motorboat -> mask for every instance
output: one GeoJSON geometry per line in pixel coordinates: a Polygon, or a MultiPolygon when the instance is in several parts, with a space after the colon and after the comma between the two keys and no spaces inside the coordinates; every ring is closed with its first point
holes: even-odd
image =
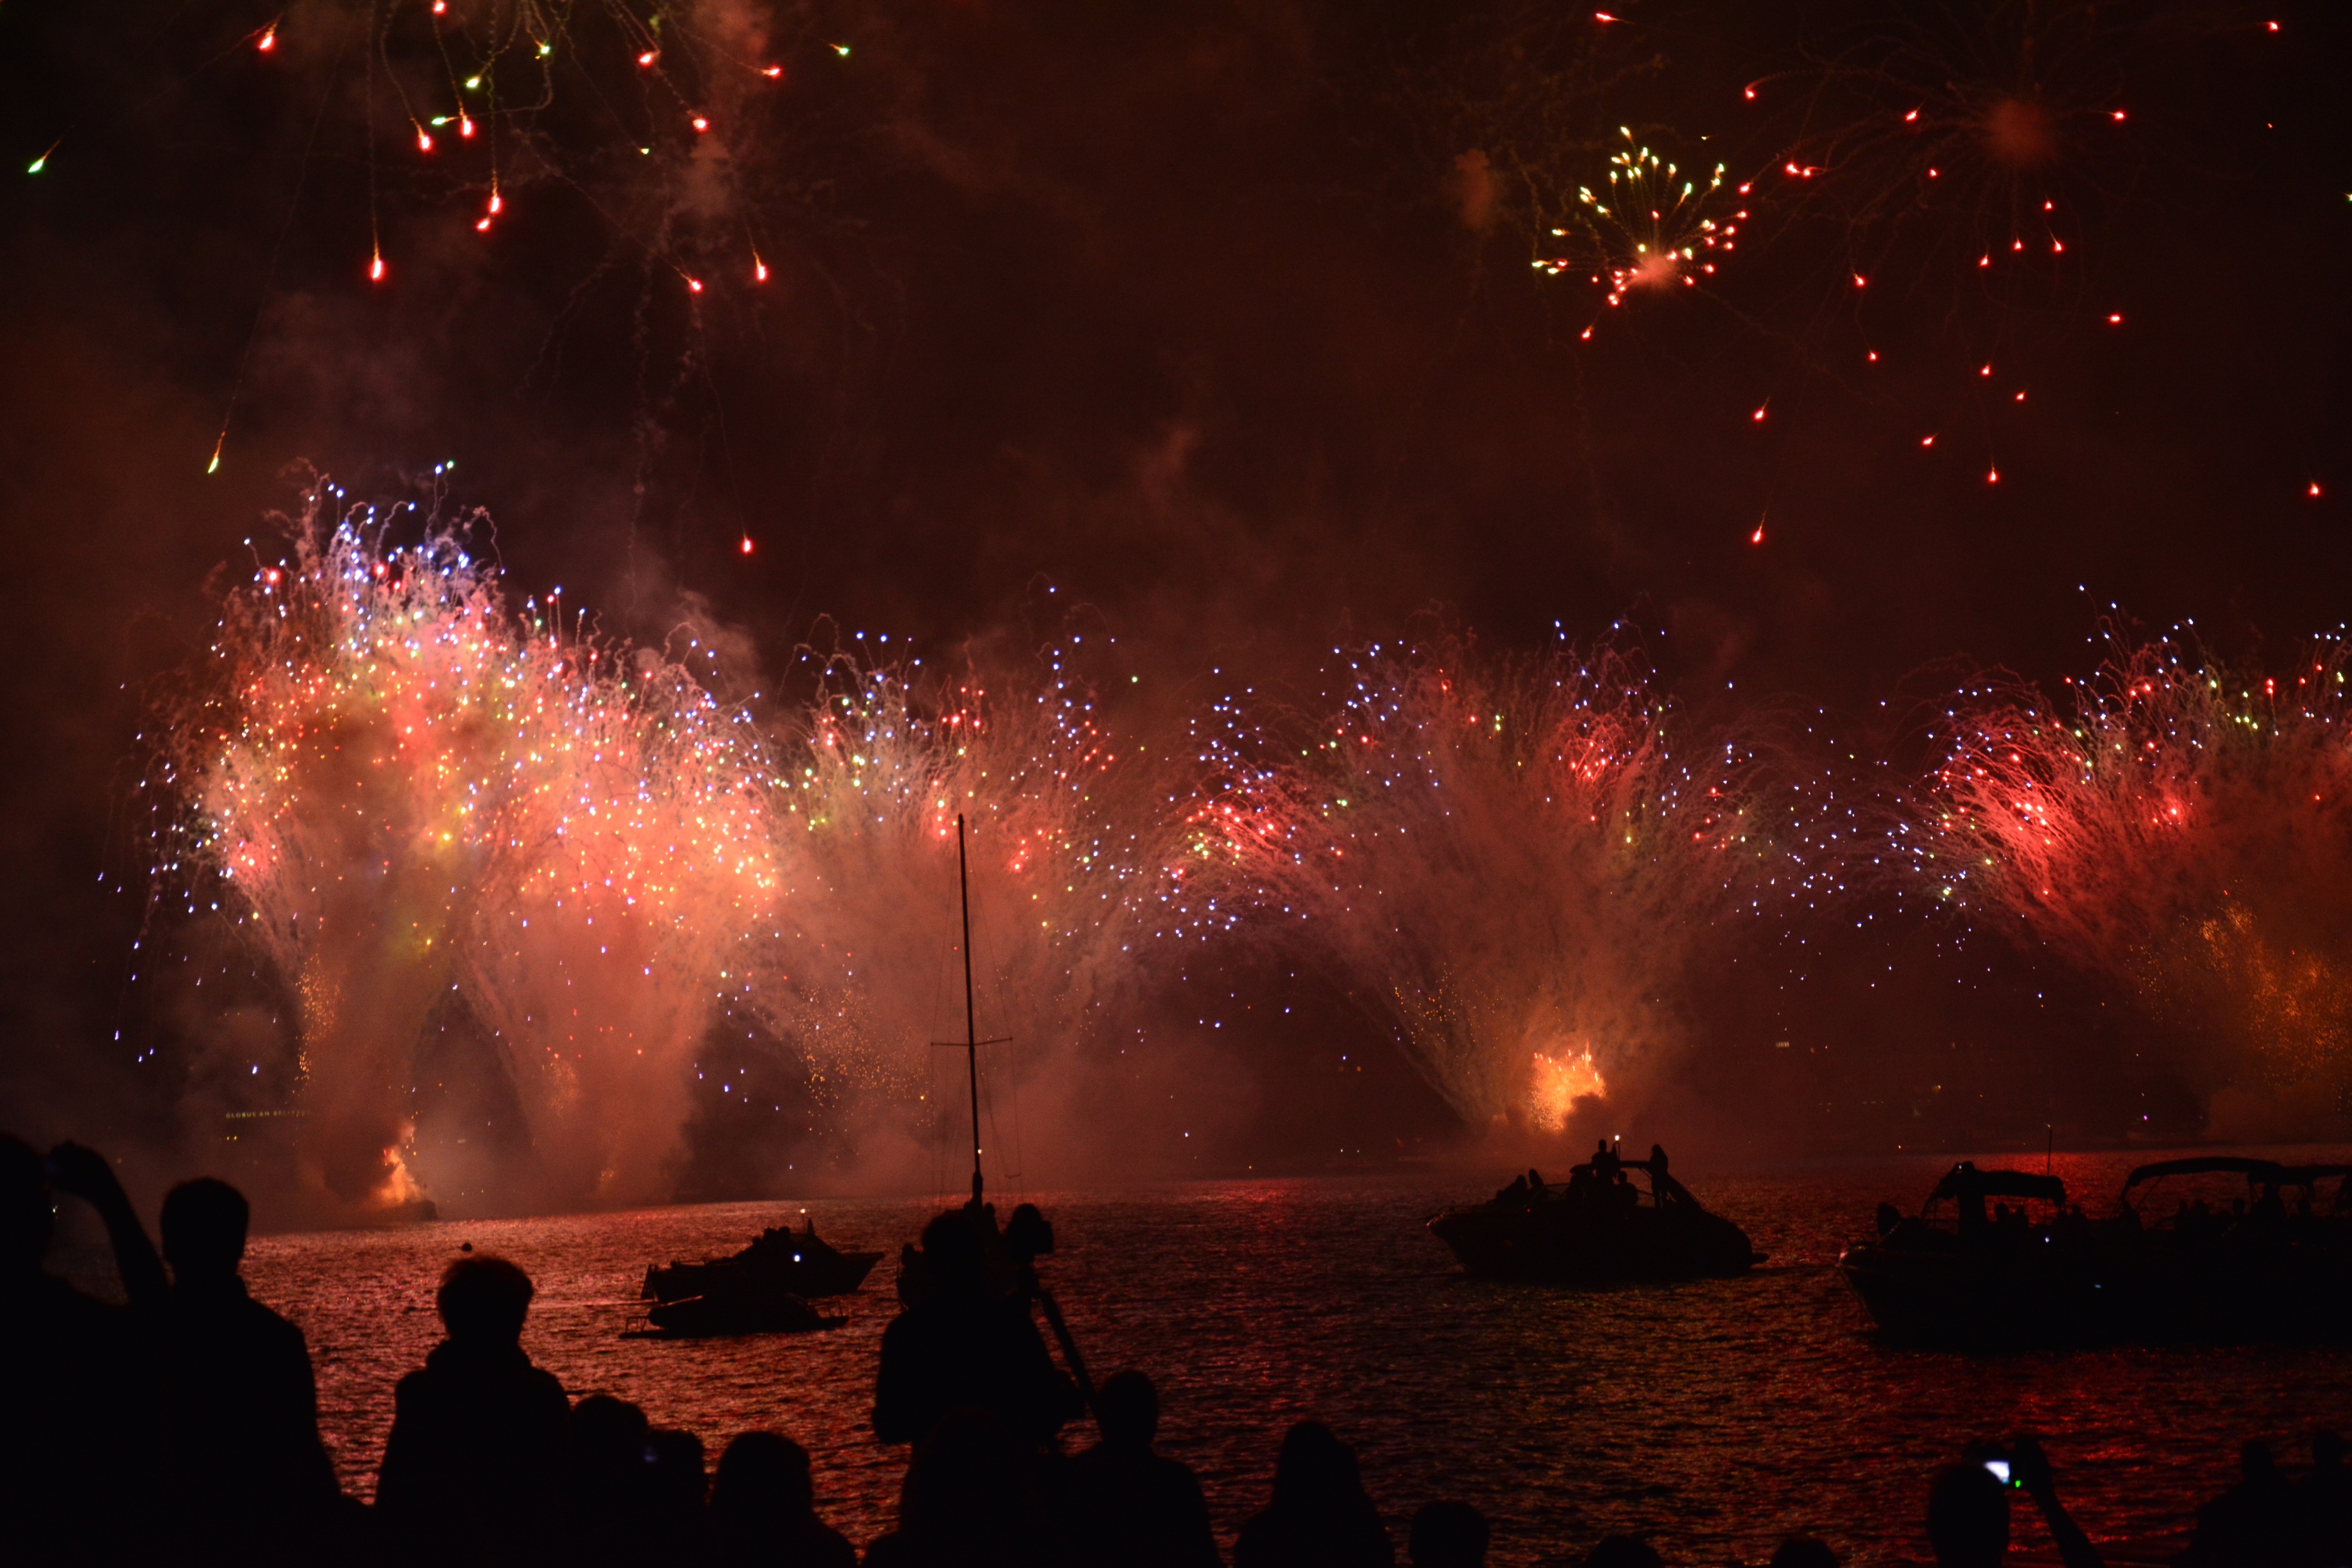
{"type": "Polygon", "coordinates": [[[813,1220],[803,1218],[801,1228],[770,1227],[740,1251],[724,1258],[650,1266],[646,1270],[640,1297],[666,1303],[687,1298],[744,1288],[780,1290],[811,1300],[856,1292],[882,1257],[879,1252],[837,1250],[816,1235],[813,1220]]]}
{"type": "Polygon", "coordinates": [[[1738,1277],[1763,1259],[1739,1226],[1708,1210],[1668,1171],[1662,1152],[1646,1160],[1619,1158],[1604,1147],[1592,1161],[1575,1166],[1567,1183],[1547,1183],[1536,1172],[1517,1179],[1489,1202],[1447,1210],[1428,1221],[1429,1227],[1475,1277],[1589,1287],[1738,1277]]]}
{"type": "Polygon", "coordinates": [[[2063,1181],[2054,1175],[1958,1163],[1942,1176],[1916,1216],[1881,1204],[1876,1236],[1844,1251],[1839,1268],[1882,1334],[1895,1342],[1960,1348],[2137,1342],[2222,1342],[2338,1337],[2352,1330],[2352,1213],[2344,1206],[2348,1164],[2294,1166],[2241,1155],[2202,1155],[2147,1163],[2130,1172],[2112,1214],[2095,1219],[2069,1203],[2063,1181]]]}

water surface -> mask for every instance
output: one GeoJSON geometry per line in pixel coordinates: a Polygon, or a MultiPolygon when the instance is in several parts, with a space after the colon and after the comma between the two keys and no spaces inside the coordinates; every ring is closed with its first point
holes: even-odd
{"type": "MultiPolygon", "coordinates": [[[[2122,1557],[2175,1545],[2194,1504],[2227,1483],[2240,1441],[2265,1435],[2299,1460],[2307,1427],[2352,1425],[2352,1357],[2332,1347],[2152,1349],[1973,1357],[1892,1350],[1874,1343],[1832,1264],[1883,1196],[1914,1206],[1947,1161],[1920,1159],[1687,1179],[1704,1200],[1740,1222],[1772,1261],[1748,1279],[1585,1294],[1470,1281],[1423,1226],[1430,1213],[1501,1182],[1444,1174],[1200,1183],[1113,1193],[1028,1194],[1055,1221],[1061,1250],[1043,1266],[1097,1374],[1131,1364],[1150,1371],[1163,1391],[1163,1447],[1199,1469],[1223,1539],[1264,1501],[1280,1432],[1302,1415],[1326,1419],[1354,1445],[1400,1545],[1412,1509],[1439,1495],[1467,1498],[1495,1520],[1496,1564],[1572,1563],[1608,1531],[1645,1532],[1674,1563],[1759,1562],[1792,1529],[1820,1533],[1861,1564],[1927,1555],[1918,1528],[1927,1478],[1966,1439],[2030,1428],[2046,1434],[2076,1520],[2122,1557]]],[[[736,1432],[766,1426],[797,1437],[814,1456],[822,1508],[855,1541],[887,1528],[905,1460],[866,1431],[878,1338],[895,1308],[892,1258],[937,1203],[832,1200],[699,1206],[256,1238],[247,1273],[255,1293],[304,1327],[317,1363],[324,1433],[349,1489],[368,1496],[392,1414],[392,1386],[439,1338],[431,1290],[462,1241],[514,1258],[539,1282],[525,1348],[573,1394],[611,1393],[719,1448],[736,1432]],[[886,1252],[840,1331],[683,1343],[625,1339],[646,1263],[723,1253],[806,1211],[833,1243],[886,1252]]],[[[2058,1156],[2057,1170],[2095,1211],[2105,1205],[2135,1156],[2058,1156]]],[[[2048,1550],[2025,1508],[2019,1545],[2048,1550]]]]}

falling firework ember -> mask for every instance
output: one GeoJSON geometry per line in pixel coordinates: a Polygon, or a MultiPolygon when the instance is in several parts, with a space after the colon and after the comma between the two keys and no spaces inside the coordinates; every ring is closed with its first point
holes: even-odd
{"type": "Polygon", "coordinates": [[[1932,896],[2109,983],[2200,1058],[2189,1065],[2207,1090],[2334,1100],[2352,1085],[2352,754],[2346,679],[2352,658],[2340,634],[2318,640],[2293,674],[2263,677],[2230,668],[2187,640],[2133,646],[2111,632],[2109,659],[2062,713],[2021,684],[1995,684],[1965,695],[1950,718],[1949,752],[1933,778],[1922,820],[1903,836],[1932,896]]]}
{"type": "Polygon", "coordinates": [[[1221,784],[1198,808],[1178,931],[1207,934],[1248,921],[1345,976],[1359,1004],[1402,1040],[1417,1067],[1466,1121],[1560,1128],[1580,1099],[1639,1093],[1684,1041],[1675,994],[1698,965],[1710,929],[1753,888],[1774,879],[1782,858],[1762,830],[1748,759],[1722,743],[1680,754],[1667,744],[1668,716],[1629,655],[1611,647],[1507,664],[1448,641],[1415,649],[1370,649],[1349,665],[1349,691],[1329,718],[1266,725],[1220,703],[1202,758],[1221,784]]]}
{"type": "Polygon", "coordinates": [[[228,595],[200,699],[172,725],[163,777],[184,806],[167,866],[212,882],[299,1005],[299,1089],[312,1175],[345,1205],[400,1196],[407,1173],[414,1058],[429,1016],[455,997],[490,1037],[527,1121],[536,1173],[521,1186],[537,1202],[616,1201],[656,1195],[686,1111],[682,1058],[695,1043],[741,929],[768,911],[780,888],[760,750],[741,716],[722,709],[678,667],[566,628],[557,597],[515,614],[461,531],[435,531],[413,548],[385,548],[363,515],[330,526],[323,486],[284,561],[228,595]]]}

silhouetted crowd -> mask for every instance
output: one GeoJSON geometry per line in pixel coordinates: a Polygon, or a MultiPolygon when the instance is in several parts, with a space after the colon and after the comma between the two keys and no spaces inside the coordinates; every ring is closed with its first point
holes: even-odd
{"type": "MultiPolygon", "coordinates": [[[[808,1453],[787,1436],[755,1430],[730,1441],[713,1470],[698,1437],[651,1426],[640,1407],[601,1394],[574,1400],[520,1348],[534,1285],[515,1264],[487,1254],[463,1256],[444,1273],[436,1301],[446,1337],[400,1384],[372,1508],[342,1493],[319,1435],[314,1378],[302,1332],[247,1294],[240,1276],[248,1208],[235,1188],[208,1177],[180,1184],[163,1204],[160,1258],[104,1158],[68,1142],[47,1155],[0,1133],[0,1562],[36,1563],[404,1563],[729,1568],[1209,1568],[1223,1562],[1199,1482],[1188,1466],[1154,1451],[1160,1403],[1148,1376],[1127,1370],[1094,1387],[1028,1263],[1051,1233],[1026,1205],[1002,1235],[982,1205],[936,1217],[905,1261],[902,1311],[885,1332],[873,1415],[877,1439],[912,1444],[894,1528],[858,1551],[817,1515],[808,1453]],[[59,1193],[84,1199],[106,1224],[129,1304],[96,1301],[45,1270],[59,1193]],[[1100,1440],[1065,1458],[1060,1428],[1091,1411],[1100,1440]],[[1070,1370],[1055,1366],[1031,1311],[1043,1304],[1070,1370]]],[[[2307,1473],[2291,1479],[2263,1443],[2245,1445],[2240,1482],[2200,1509],[2182,1568],[2335,1568],[2352,1563],[2352,1482],[2337,1436],[2318,1433],[2307,1473]]],[[[1267,1504],[1240,1528],[1233,1568],[1394,1568],[1395,1545],[1349,1446],[1319,1421],[1300,1421],[1282,1439],[1267,1504]]],[[[2031,1436],[1969,1454],[1932,1479],[1925,1522],[1937,1568],[1991,1568],[2008,1556],[2013,1492],[2032,1502],[2067,1568],[2097,1568],[2101,1557],[2060,1504],[2049,1459],[2031,1436]]],[[[1405,1559],[1415,1568],[1477,1568],[1487,1555],[1488,1521],[1467,1502],[1437,1500],[1411,1518],[1405,1559]]],[[[1586,1568],[1663,1568],[1661,1556],[1638,1538],[1612,1535],[1590,1549],[1586,1568]]],[[[1821,1541],[1791,1537],[1770,1558],[1771,1568],[1836,1568],[1840,1558],[1821,1541]]]]}

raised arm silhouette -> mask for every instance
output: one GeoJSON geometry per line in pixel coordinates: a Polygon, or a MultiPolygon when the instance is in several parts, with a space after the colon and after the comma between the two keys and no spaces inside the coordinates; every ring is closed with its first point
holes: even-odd
{"type": "MultiPolygon", "coordinates": [[[[146,1561],[156,1553],[157,1487],[161,1478],[153,1369],[129,1312],[80,1293],[43,1268],[55,1229],[55,1190],[96,1187],[111,1201],[121,1197],[110,1168],[93,1154],[96,1170],[68,1155],[62,1166],[11,1135],[0,1133],[0,1512],[12,1562],[71,1564],[146,1561]]],[[[160,1300],[161,1268],[139,1290],[151,1306],[160,1300]]]]}

